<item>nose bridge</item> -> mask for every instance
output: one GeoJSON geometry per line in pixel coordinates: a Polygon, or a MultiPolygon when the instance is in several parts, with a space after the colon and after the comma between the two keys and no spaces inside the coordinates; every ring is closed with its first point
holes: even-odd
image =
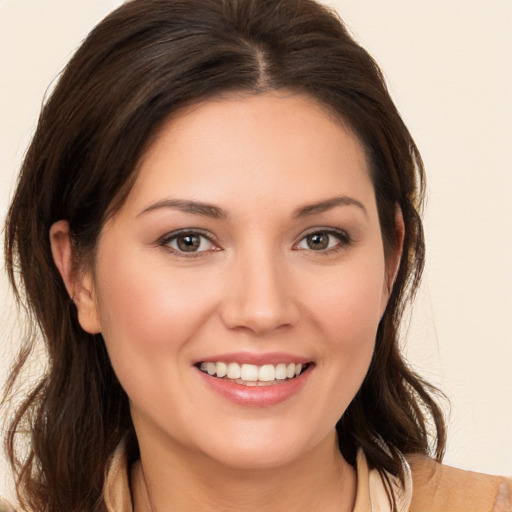
{"type": "Polygon", "coordinates": [[[224,322],[228,328],[245,328],[258,334],[263,334],[273,330],[278,327],[295,323],[298,317],[298,313],[292,292],[292,285],[286,265],[285,259],[271,247],[260,244],[252,244],[245,250],[240,252],[236,256],[227,287],[222,312],[224,322]]]}

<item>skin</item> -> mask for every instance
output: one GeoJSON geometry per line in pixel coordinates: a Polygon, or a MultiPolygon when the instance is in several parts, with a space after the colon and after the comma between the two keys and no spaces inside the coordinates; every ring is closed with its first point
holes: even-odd
{"type": "Polygon", "coordinates": [[[304,510],[353,510],[356,483],[355,472],[338,451],[335,426],[362,383],[372,357],[377,327],[386,305],[399,258],[403,227],[397,215],[397,246],[385,260],[375,197],[362,146],[355,135],[308,97],[274,92],[255,96],[233,96],[208,101],[190,108],[165,126],[140,163],[140,174],[124,205],[103,228],[98,244],[94,268],[73,273],[68,224],[61,220],[50,230],[54,259],[77,306],[81,325],[88,333],[102,332],[115,370],[130,399],[132,415],[141,451],[141,462],[132,469],[132,484],[136,510],[202,510],[304,510]],[[236,352],[255,354],[282,352],[312,361],[306,383],[288,399],[266,408],[235,403],[212,391],[195,365],[199,360],[217,360],[215,355],[236,352]],[[180,253],[176,238],[169,240],[169,234],[194,228],[205,235],[196,253],[180,253]],[[221,218],[163,203],[170,200],[199,201],[223,210],[226,216],[221,218]],[[311,233],[323,234],[329,242],[327,249],[310,248],[311,233]],[[144,476],[149,490],[151,506],[145,494],[144,476]],[[323,204],[323,208],[303,208],[313,204],[323,204]],[[324,203],[340,196],[343,201],[324,203]]]}

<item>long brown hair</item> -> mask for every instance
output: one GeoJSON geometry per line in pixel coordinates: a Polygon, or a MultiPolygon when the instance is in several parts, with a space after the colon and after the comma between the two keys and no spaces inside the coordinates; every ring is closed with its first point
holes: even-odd
{"type": "MultiPolygon", "coordinates": [[[[284,88],[311,95],[353,129],[365,147],[375,190],[385,249],[394,245],[396,205],[401,208],[405,226],[404,251],[389,302],[379,327],[373,361],[361,388],[337,425],[341,453],[354,465],[357,448],[362,447],[371,466],[401,477],[400,453],[424,453],[441,459],[446,441],[443,417],[433,397],[435,391],[408,368],[398,348],[399,328],[407,301],[412,298],[420,281],[424,260],[424,242],[420,215],[424,189],[423,165],[418,150],[388,93],[379,68],[367,52],[353,40],[335,13],[311,0],[131,0],[111,14],[93,30],[67,66],[41,114],[36,132],[26,155],[7,220],[5,250],[8,272],[18,300],[26,305],[45,342],[49,362],[43,376],[17,410],[8,430],[7,449],[14,470],[19,497],[25,507],[40,511],[91,511],[100,506],[105,470],[112,452],[123,436],[134,436],[126,395],[115,376],[101,335],[91,335],[80,329],[75,308],[52,260],[49,238],[50,225],[63,218],[69,222],[77,262],[93,260],[96,242],[105,220],[121,206],[134,181],[139,160],[162,123],[184,106],[231,91],[256,93],[284,88]],[[16,450],[18,436],[27,429],[30,435],[28,450],[16,450]]],[[[6,396],[11,396],[35,339],[32,335],[25,343],[8,381],[6,396]]]]}

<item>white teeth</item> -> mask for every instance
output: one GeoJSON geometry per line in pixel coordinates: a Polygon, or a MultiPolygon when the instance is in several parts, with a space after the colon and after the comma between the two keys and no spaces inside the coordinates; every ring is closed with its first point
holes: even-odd
{"type": "Polygon", "coordinates": [[[240,364],[232,362],[228,364],[221,362],[202,362],[199,366],[202,371],[212,376],[216,376],[220,378],[226,377],[232,380],[237,380],[246,383],[269,382],[280,380],[290,379],[300,375],[303,369],[303,364],[285,363],[280,363],[276,365],[267,364],[260,366],[249,364],[240,364]]]}
{"type": "Polygon", "coordinates": [[[274,366],[272,365],[264,365],[259,368],[259,380],[262,381],[267,382],[275,380],[275,375],[276,371],[274,366]]]}
{"type": "Polygon", "coordinates": [[[241,376],[241,370],[240,366],[236,363],[229,363],[227,366],[227,377],[230,379],[239,379],[241,376]]]}
{"type": "Polygon", "coordinates": [[[216,374],[216,364],[212,362],[208,362],[206,366],[207,373],[210,375],[212,375],[216,374]]]}
{"type": "Polygon", "coordinates": [[[241,367],[241,379],[245,381],[250,381],[254,382],[258,381],[258,367],[255,365],[247,364],[243,364],[241,367]]]}
{"type": "Polygon", "coordinates": [[[278,380],[282,380],[286,379],[287,375],[287,368],[286,364],[282,363],[283,364],[278,364],[276,367],[275,378],[278,380]]]}
{"type": "Polygon", "coordinates": [[[221,378],[227,375],[227,366],[226,364],[222,362],[218,362],[217,364],[216,362],[216,373],[217,377],[221,378]]]}

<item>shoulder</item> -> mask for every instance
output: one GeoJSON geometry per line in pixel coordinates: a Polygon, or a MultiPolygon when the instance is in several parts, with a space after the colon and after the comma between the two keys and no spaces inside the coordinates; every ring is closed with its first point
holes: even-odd
{"type": "Polygon", "coordinates": [[[411,512],[435,512],[439,511],[462,512],[512,512],[512,484],[511,479],[463,470],[444,465],[426,457],[417,455],[412,455],[407,457],[411,471],[414,491],[410,509],[411,512]]]}

